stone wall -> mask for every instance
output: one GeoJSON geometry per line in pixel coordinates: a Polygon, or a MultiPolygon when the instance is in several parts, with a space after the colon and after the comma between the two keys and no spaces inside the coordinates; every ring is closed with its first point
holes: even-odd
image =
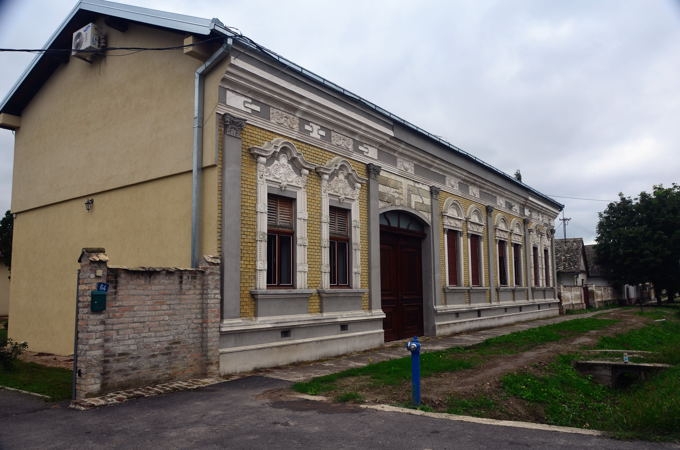
{"type": "Polygon", "coordinates": [[[220,311],[220,276],[219,261],[207,257],[199,269],[157,268],[123,268],[109,267],[104,249],[84,249],[79,260],[81,266],[78,278],[75,396],[76,400],[113,391],[175,380],[217,375],[220,311]],[[101,312],[91,312],[92,291],[97,290],[97,283],[107,283],[106,308],[101,312]]]}
{"type": "Polygon", "coordinates": [[[583,286],[566,286],[562,285],[559,290],[561,305],[564,310],[575,310],[586,309],[586,305],[584,299],[583,290],[583,286]]]}
{"type": "Polygon", "coordinates": [[[592,285],[580,286],[566,286],[562,285],[559,289],[562,308],[565,310],[574,309],[598,308],[617,302],[616,290],[610,286],[596,286],[592,285]],[[588,292],[587,299],[584,293],[586,288],[588,292]]]}

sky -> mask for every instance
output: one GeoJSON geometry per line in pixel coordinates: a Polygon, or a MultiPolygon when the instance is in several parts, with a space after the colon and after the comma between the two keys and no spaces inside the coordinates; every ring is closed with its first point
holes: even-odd
{"type": "MultiPolygon", "coordinates": [[[[370,0],[325,1],[321,0],[158,0],[128,0],[124,3],[206,18],[214,17],[271,50],[453,144],[512,176],[519,169],[525,183],[565,205],[566,238],[581,237],[587,243],[595,242],[598,214],[621,193],[633,197],[660,184],[667,186],[680,182],[680,0],[370,0]]],[[[0,48],[42,48],[74,7],[75,0],[0,0],[0,48]]],[[[0,213],[10,208],[14,134],[0,129],[0,213]]],[[[4,99],[33,58],[33,54],[0,52],[0,99],[4,99]]],[[[562,221],[555,222],[558,238],[565,236],[562,221]]]]}

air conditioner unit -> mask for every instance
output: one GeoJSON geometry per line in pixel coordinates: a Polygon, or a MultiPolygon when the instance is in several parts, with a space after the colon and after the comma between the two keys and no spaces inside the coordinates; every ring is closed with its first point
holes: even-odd
{"type": "Polygon", "coordinates": [[[103,48],[104,44],[104,40],[103,37],[97,28],[93,23],[90,23],[73,33],[72,42],[72,51],[71,55],[79,57],[88,60],[99,50],[103,48]]]}

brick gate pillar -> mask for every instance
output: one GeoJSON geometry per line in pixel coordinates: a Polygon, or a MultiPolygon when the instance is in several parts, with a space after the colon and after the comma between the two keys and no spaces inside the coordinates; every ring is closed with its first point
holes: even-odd
{"type": "Polygon", "coordinates": [[[107,282],[107,263],[108,259],[103,248],[84,248],[79,258],[80,268],[78,275],[76,333],[74,354],[76,359],[74,376],[75,384],[75,401],[98,394],[101,390],[103,366],[105,318],[106,311],[98,313],[91,312],[91,291],[96,290],[97,282],[107,282]]]}

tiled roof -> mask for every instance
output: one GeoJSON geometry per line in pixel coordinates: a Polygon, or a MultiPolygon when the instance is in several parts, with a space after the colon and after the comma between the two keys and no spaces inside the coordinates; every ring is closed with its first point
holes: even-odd
{"type": "Polygon", "coordinates": [[[585,252],[587,264],[588,268],[589,276],[594,277],[603,277],[604,273],[601,266],[597,264],[596,257],[596,252],[595,245],[594,244],[590,245],[585,245],[585,252]]]}
{"type": "Polygon", "coordinates": [[[557,272],[568,272],[575,273],[587,271],[586,262],[584,259],[584,244],[582,238],[572,238],[568,239],[555,239],[555,250],[556,266],[557,272]]]}

